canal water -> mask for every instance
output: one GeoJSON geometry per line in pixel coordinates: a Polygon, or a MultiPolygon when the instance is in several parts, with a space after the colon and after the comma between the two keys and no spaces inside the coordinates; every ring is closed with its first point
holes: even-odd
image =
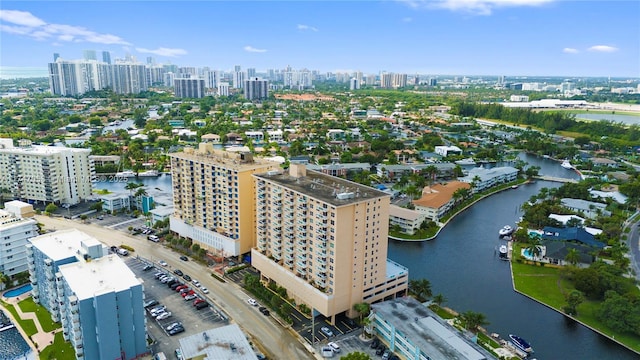
{"type": "MultiPolygon", "coordinates": [[[[411,243],[389,240],[389,258],[408,267],[411,279],[427,278],[431,283],[434,294],[442,293],[447,300],[446,305],[460,312],[469,311],[482,312],[490,323],[486,328],[491,332],[497,332],[505,338],[511,333],[522,337],[530,342],[535,351],[534,358],[542,359],[639,359],[638,355],[601,336],[581,325],[567,319],[562,315],[513,291],[509,263],[498,259],[497,247],[504,241],[498,238],[498,230],[509,223],[512,227],[522,214],[519,206],[544,187],[551,188],[561,186],[557,183],[538,181],[533,184],[525,185],[499,193],[479,202],[452,220],[436,239],[427,242],[411,243]]],[[[579,179],[578,175],[573,171],[561,168],[558,162],[520,153],[520,157],[531,165],[541,166],[540,173],[549,176],[579,179]]]]}

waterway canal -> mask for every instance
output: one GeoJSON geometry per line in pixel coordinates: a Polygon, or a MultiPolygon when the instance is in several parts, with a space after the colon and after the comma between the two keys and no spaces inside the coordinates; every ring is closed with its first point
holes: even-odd
{"type": "MultiPolygon", "coordinates": [[[[520,206],[543,187],[552,188],[561,184],[539,181],[538,182],[502,192],[481,201],[451,221],[435,240],[421,243],[400,242],[391,240],[389,244],[389,258],[408,267],[412,279],[426,278],[432,283],[433,294],[442,293],[447,299],[446,305],[460,312],[471,310],[485,314],[490,323],[486,328],[491,332],[496,332],[505,337],[510,333],[517,334],[530,342],[535,350],[535,359],[639,359],[638,355],[551,310],[544,306],[513,291],[509,263],[498,259],[497,248],[502,242],[498,238],[498,229],[507,224],[513,226],[522,214],[520,206]]],[[[557,177],[579,178],[575,172],[561,168],[558,162],[520,153],[521,158],[530,164],[541,167],[540,174],[557,177]]]]}

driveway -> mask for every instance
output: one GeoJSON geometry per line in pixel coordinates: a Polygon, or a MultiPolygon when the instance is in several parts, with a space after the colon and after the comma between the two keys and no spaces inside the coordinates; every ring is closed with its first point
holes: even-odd
{"type": "Polygon", "coordinates": [[[91,223],[85,224],[60,218],[53,218],[41,215],[36,216],[36,220],[44,225],[45,229],[62,229],[75,228],[92,236],[110,246],[118,246],[125,244],[133,247],[135,251],[131,256],[139,255],[155,263],[164,259],[168,264],[169,269],[179,268],[186,274],[195,277],[212,292],[207,297],[232,318],[244,331],[252,337],[254,342],[259,343],[264,351],[270,358],[279,359],[313,359],[313,357],[291,332],[277,324],[271,317],[265,316],[245,302],[250,296],[244,293],[240,287],[231,282],[223,283],[210,276],[210,270],[193,261],[184,262],[179,259],[179,254],[172,251],[159,244],[148,241],[145,237],[136,237],[91,223]]]}

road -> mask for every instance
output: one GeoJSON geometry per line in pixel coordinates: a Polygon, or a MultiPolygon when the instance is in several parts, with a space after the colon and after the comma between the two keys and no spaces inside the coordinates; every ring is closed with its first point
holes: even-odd
{"type": "MultiPolygon", "coordinates": [[[[636,279],[640,281],[640,237],[639,233],[640,221],[637,222],[631,224],[627,227],[629,227],[630,231],[627,236],[630,255],[630,267],[634,270],[636,279]]],[[[637,214],[636,212],[632,217],[633,219],[637,214]]]]}
{"type": "Polygon", "coordinates": [[[248,296],[236,285],[230,282],[222,283],[210,276],[210,270],[194,261],[181,261],[178,254],[163,246],[146,240],[146,237],[140,236],[136,237],[122,232],[92,224],[85,224],[80,221],[69,220],[62,218],[54,218],[40,215],[36,216],[36,220],[44,225],[45,230],[59,230],[71,228],[75,228],[92,236],[110,246],[128,245],[135,249],[134,255],[138,255],[154,261],[165,260],[171,269],[179,268],[185,273],[198,280],[210,290],[209,298],[227,313],[233,321],[241,327],[245,333],[250,334],[256,342],[260,344],[270,358],[281,359],[310,359],[314,358],[297,339],[291,332],[278,324],[270,317],[263,316],[257,309],[247,304],[246,300],[248,296]]]}

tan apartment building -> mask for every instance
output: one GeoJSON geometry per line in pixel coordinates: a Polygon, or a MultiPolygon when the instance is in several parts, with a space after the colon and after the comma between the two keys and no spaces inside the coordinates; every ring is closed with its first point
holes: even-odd
{"type": "Polygon", "coordinates": [[[371,303],[406,295],[408,283],[408,269],[387,258],[390,196],[378,190],[339,178],[309,170],[302,164],[291,164],[288,171],[273,171],[254,175],[256,182],[257,245],[252,252],[252,265],[259,270],[264,281],[273,281],[287,289],[288,296],[293,298],[297,304],[304,304],[335,321],[335,315],[343,313],[351,317],[356,316],[352,305],[363,302],[371,303]]]}
{"type": "Polygon", "coordinates": [[[226,256],[235,256],[250,252],[255,243],[255,183],[251,175],[277,169],[279,164],[259,158],[255,158],[249,153],[235,153],[213,148],[212,144],[201,143],[198,149],[185,148],[183,152],[170,154],[173,194],[174,212],[170,219],[170,229],[179,235],[191,239],[211,252],[226,256]]]}
{"type": "Polygon", "coordinates": [[[21,147],[8,146],[0,149],[0,188],[4,189],[4,193],[10,193],[14,199],[36,202],[74,205],[92,197],[92,183],[95,179],[94,161],[90,158],[90,149],[71,148],[60,146],[51,146],[31,145],[29,141],[25,141],[21,147]]]}
{"type": "Polygon", "coordinates": [[[454,198],[454,193],[460,189],[471,189],[471,185],[467,183],[459,181],[452,181],[445,184],[437,184],[423,188],[422,198],[411,201],[415,205],[415,210],[424,215],[426,219],[437,222],[455,205],[457,200],[463,200],[454,198]]]}

